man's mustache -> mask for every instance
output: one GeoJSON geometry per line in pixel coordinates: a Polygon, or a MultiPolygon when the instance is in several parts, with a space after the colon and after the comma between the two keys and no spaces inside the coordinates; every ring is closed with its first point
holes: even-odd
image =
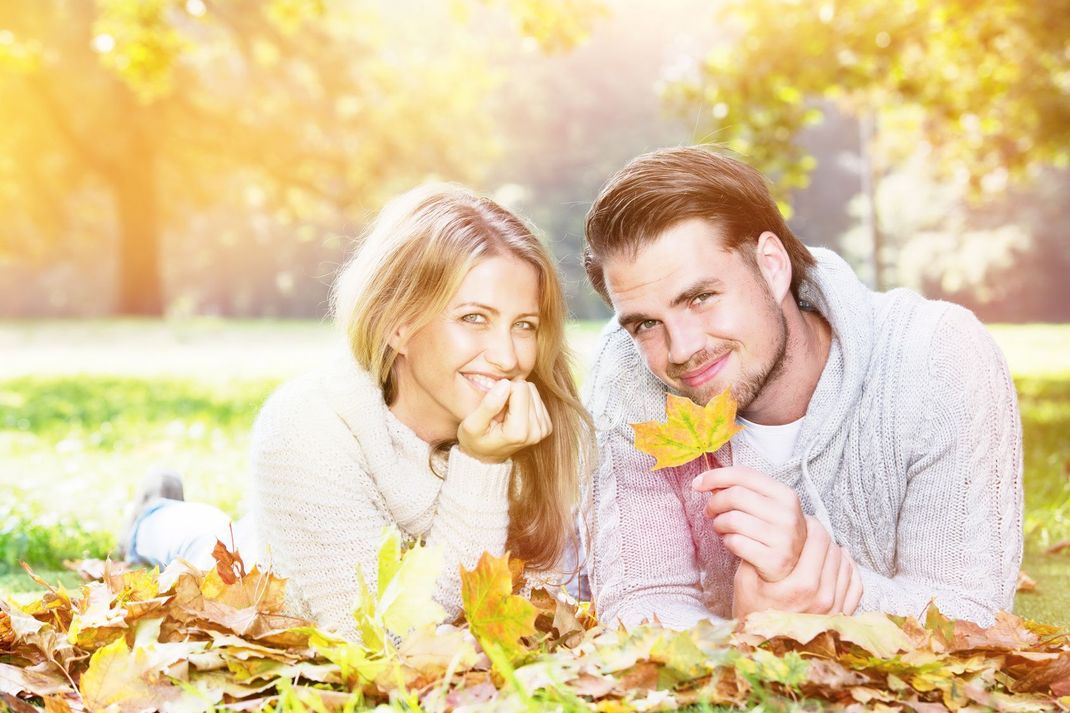
{"type": "Polygon", "coordinates": [[[667,376],[673,379],[679,379],[682,375],[697,369],[712,362],[716,361],[731,352],[732,348],[726,348],[715,353],[708,350],[704,350],[691,357],[688,361],[681,365],[669,364],[666,369],[667,376]]]}

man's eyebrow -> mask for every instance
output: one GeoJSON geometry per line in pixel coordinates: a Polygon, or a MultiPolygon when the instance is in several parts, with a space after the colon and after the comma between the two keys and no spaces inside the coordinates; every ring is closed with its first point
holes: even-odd
{"type": "MultiPolygon", "coordinates": [[[[694,283],[684,290],[670,303],[673,308],[689,302],[699,295],[711,291],[723,290],[724,284],[719,278],[702,278],[694,283]]],[[[653,318],[642,312],[630,312],[618,316],[617,320],[620,325],[630,331],[632,326],[653,318]]]]}
{"type": "Polygon", "coordinates": [[[618,315],[618,323],[623,327],[629,331],[631,331],[630,327],[651,318],[642,313],[634,312],[618,315]]]}
{"type": "Polygon", "coordinates": [[[688,303],[701,294],[713,291],[723,290],[725,284],[718,278],[703,278],[698,280],[678,294],[671,302],[671,307],[676,307],[688,303]]]}

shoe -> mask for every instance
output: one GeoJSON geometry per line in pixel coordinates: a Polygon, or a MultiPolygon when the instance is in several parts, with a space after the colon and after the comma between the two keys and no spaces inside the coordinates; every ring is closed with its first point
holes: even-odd
{"type": "Polygon", "coordinates": [[[131,550],[132,541],[138,521],[147,508],[161,499],[167,499],[180,501],[184,500],[184,490],[181,475],[175,471],[159,470],[148,473],[144,478],[132,503],[132,510],[123,528],[116,551],[116,559],[133,562],[137,559],[131,550]]]}

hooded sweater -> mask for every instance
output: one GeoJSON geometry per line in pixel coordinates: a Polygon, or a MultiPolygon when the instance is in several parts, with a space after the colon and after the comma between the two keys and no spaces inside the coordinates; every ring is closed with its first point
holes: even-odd
{"type": "MultiPolygon", "coordinates": [[[[719,463],[750,466],[793,488],[805,512],[816,517],[836,541],[849,551],[859,569],[864,588],[859,610],[919,616],[932,599],[945,614],[989,625],[998,610],[1011,608],[1022,554],[1023,503],[1021,430],[1015,389],[1003,356],[984,326],[967,310],[949,303],[927,300],[904,288],[878,294],[867,289],[843,260],[828,250],[812,249],[817,263],[801,286],[800,297],[828,321],[833,335],[827,362],[812,395],[791,458],[778,467],[737,438],[714,454],[719,463]]],[[[653,458],[634,449],[631,423],[665,419],[665,387],[649,370],[629,333],[612,320],[603,331],[584,393],[597,430],[599,464],[592,482],[592,504],[588,526],[588,573],[597,610],[603,621],[631,626],[656,616],[667,627],[688,628],[702,618],[730,617],[737,558],[727,551],[702,511],[709,494],[691,491],[691,480],[704,469],[700,461],[652,473],[653,458]]]]}
{"type": "Polygon", "coordinates": [[[357,568],[361,568],[370,591],[377,591],[378,551],[384,527],[395,526],[409,543],[420,540],[443,549],[443,565],[434,596],[451,621],[461,611],[459,564],[470,570],[484,551],[500,557],[505,547],[509,518],[508,492],[512,463],[486,464],[465,454],[456,445],[432,466],[431,448],[388,410],[378,384],[347,355],[321,370],[297,378],[281,386],[265,403],[254,426],[252,452],[253,482],[252,512],[260,550],[258,559],[287,580],[287,611],[353,639],[358,638],[352,614],[358,603],[357,568]]]}

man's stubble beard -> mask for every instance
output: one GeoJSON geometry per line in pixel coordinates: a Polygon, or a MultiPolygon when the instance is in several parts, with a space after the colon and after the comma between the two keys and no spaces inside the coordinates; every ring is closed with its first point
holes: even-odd
{"type": "MultiPolygon", "coordinates": [[[[741,364],[739,380],[730,385],[732,395],[737,404],[737,412],[746,410],[761,393],[767,384],[777,379],[785,370],[787,363],[787,323],[782,309],[775,301],[770,291],[767,288],[764,292],[763,308],[769,315],[774,316],[777,327],[772,358],[764,364],[758,366],[756,371],[749,372],[746,364],[741,364]]],[[[721,391],[721,389],[702,390],[698,392],[683,393],[697,403],[704,405],[721,391]]]]}

